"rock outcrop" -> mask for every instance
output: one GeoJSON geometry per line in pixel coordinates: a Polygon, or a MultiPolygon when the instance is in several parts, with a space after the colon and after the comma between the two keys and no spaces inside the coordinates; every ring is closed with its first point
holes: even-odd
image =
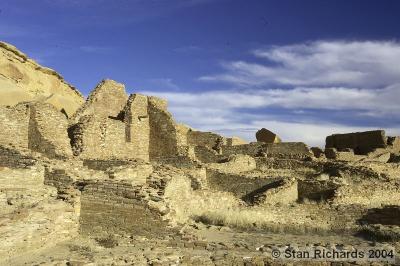
{"type": "Polygon", "coordinates": [[[84,102],[84,98],[78,90],[64,80],[62,76],[53,70],[40,65],[13,46],[4,42],[0,42],[0,105],[13,106],[20,102],[29,101],[37,101],[49,103],[55,106],[58,110],[62,110],[68,116],[72,116],[75,112],[84,102]]]}
{"type": "Polygon", "coordinates": [[[258,142],[271,143],[280,143],[281,141],[281,140],[276,134],[265,128],[262,128],[256,132],[256,138],[258,142]]]}

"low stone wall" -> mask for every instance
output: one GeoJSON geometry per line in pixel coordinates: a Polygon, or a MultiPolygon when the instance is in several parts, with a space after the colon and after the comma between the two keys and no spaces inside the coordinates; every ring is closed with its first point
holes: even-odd
{"type": "Polygon", "coordinates": [[[382,208],[376,208],[367,210],[369,211],[359,220],[362,222],[366,222],[369,224],[374,224],[391,225],[400,226],[400,206],[396,206],[392,205],[394,206],[386,206],[382,208]]]}
{"type": "Polygon", "coordinates": [[[339,186],[339,185],[329,180],[299,180],[298,183],[298,196],[300,200],[309,199],[307,200],[320,201],[331,199],[335,196],[335,193],[339,186]]]}
{"type": "Polygon", "coordinates": [[[103,235],[106,233],[126,233],[134,235],[153,236],[158,236],[168,233],[167,222],[162,220],[161,215],[155,210],[150,208],[148,204],[143,199],[143,195],[141,192],[141,187],[135,187],[125,183],[121,182],[104,181],[91,184],[85,187],[81,196],[81,205],[80,228],[81,233],[92,235],[103,235]]]}
{"type": "Polygon", "coordinates": [[[256,190],[265,191],[265,187],[277,181],[281,180],[281,178],[248,178],[244,176],[240,175],[222,173],[217,171],[208,169],[207,172],[207,182],[209,187],[216,190],[221,191],[229,192],[233,193],[236,197],[241,198],[246,198],[247,195],[256,191],[256,190]]]}
{"type": "Polygon", "coordinates": [[[312,156],[312,154],[308,147],[304,143],[298,142],[294,142],[276,143],[270,144],[258,142],[253,142],[253,143],[241,145],[229,146],[222,146],[222,154],[226,156],[237,154],[244,154],[249,155],[255,157],[266,157],[279,158],[302,159],[307,158],[312,156]]]}
{"type": "Polygon", "coordinates": [[[83,161],[83,165],[89,168],[90,169],[104,171],[106,171],[108,168],[121,166],[130,164],[131,162],[127,160],[92,160],[88,159],[83,161]]]}
{"type": "Polygon", "coordinates": [[[222,156],[218,155],[217,152],[211,149],[204,146],[194,146],[194,150],[195,158],[199,161],[203,163],[213,163],[217,162],[222,159],[222,156]]]}
{"type": "Polygon", "coordinates": [[[187,142],[189,145],[196,146],[203,146],[211,149],[216,145],[218,140],[222,140],[221,145],[226,145],[226,139],[219,135],[215,133],[210,132],[194,131],[192,130],[187,133],[187,142]]]}
{"type": "Polygon", "coordinates": [[[384,205],[394,205],[400,203],[400,180],[378,180],[380,181],[372,180],[366,180],[363,182],[354,182],[353,184],[346,186],[342,186],[337,189],[333,202],[336,204],[348,205],[352,204],[356,204],[364,206],[371,208],[375,207],[380,207],[384,205]]]}
{"type": "Polygon", "coordinates": [[[73,188],[75,180],[63,169],[51,169],[47,167],[45,169],[44,179],[44,183],[45,185],[49,185],[55,187],[59,192],[63,192],[71,188],[73,188]]]}
{"type": "Polygon", "coordinates": [[[24,155],[20,152],[16,150],[7,147],[1,146],[0,147],[0,167],[19,168],[26,168],[30,166],[33,166],[36,162],[36,161],[33,157],[26,155],[24,155]]]}
{"type": "Polygon", "coordinates": [[[281,204],[283,205],[292,203],[298,201],[298,186],[297,181],[293,180],[282,180],[281,185],[267,190],[264,192],[256,196],[253,203],[260,205],[270,205],[281,204]]]}
{"type": "Polygon", "coordinates": [[[272,169],[287,169],[294,170],[298,171],[302,169],[307,170],[311,172],[319,172],[323,170],[323,164],[317,162],[291,159],[269,158],[263,157],[255,157],[257,168],[263,171],[266,171],[272,169]]]}
{"type": "Polygon", "coordinates": [[[239,155],[233,155],[228,158],[226,162],[214,163],[210,163],[205,166],[209,169],[210,169],[225,173],[239,173],[244,172],[251,171],[256,169],[256,162],[254,158],[247,155],[237,154],[239,155]]]}

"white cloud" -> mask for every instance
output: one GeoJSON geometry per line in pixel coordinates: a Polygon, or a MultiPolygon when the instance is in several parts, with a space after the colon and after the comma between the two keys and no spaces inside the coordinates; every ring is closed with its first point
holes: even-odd
{"type": "Polygon", "coordinates": [[[241,90],[221,91],[211,91],[200,93],[168,92],[155,92],[158,96],[169,99],[172,106],[187,107],[199,106],[200,107],[214,107],[218,106],[225,109],[242,108],[246,108],[281,107],[289,109],[315,109],[338,110],[353,110],[357,109],[378,115],[394,114],[400,112],[400,107],[399,103],[400,97],[400,84],[395,84],[384,88],[375,90],[339,87],[319,88],[310,88],[300,87],[292,89],[241,90]]]}
{"type": "Polygon", "coordinates": [[[254,63],[243,61],[227,62],[223,64],[224,73],[200,77],[206,81],[220,81],[233,84],[236,89],[210,91],[195,93],[168,90],[163,92],[143,92],[169,99],[170,109],[178,121],[186,123],[200,130],[216,131],[229,136],[235,135],[255,141],[255,132],[264,126],[282,137],[284,141],[303,141],[310,145],[323,146],[326,136],[330,134],[370,130],[380,128],[381,120],[385,120],[387,133],[391,135],[400,135],[400,127],[395,124],[400,108],[400,68],[396,67],[400,59],[400,43],[376,41],[355,42],[335,41],[319,41],[304,44],[279,46],[253,51],[254,55],[260,59],[265,59],[264,63],[254,63]],[[329,120],[322,116],[319,111],[328,111],[339,115],[329,120]],[[284,113],[268,113],[267,108],[278,108],[284,113]],[[347,124],[349,120],[359,122],[352,125],[347,124]]]}
{"type": "Polygon", "coordinates": [[[242,86],[277,84],[296,86],[344,86],[369,88],[379,86],[386,86],[400,82],[400,68],[396,67],[400,59],[400,43],[385,41],[357,41],[353,42],[337,41],[318,41],[311,43],[273,47],[253,51],[253,55],[265,60],[265,64],[240,61],[236,61],[224,63],[225,73],[201,77],[200,80],[207,81],[220,81],[227,82],[242,86]]]}

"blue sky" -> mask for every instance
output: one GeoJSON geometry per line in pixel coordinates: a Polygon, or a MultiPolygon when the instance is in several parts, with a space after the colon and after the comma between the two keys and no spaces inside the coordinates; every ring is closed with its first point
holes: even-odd
{"type": "Polygon", "coordinates": [[[198,129],[217,131],[227,136],[236,135],[253,141],[256,129],[265,127],[277,133],[286,141],[304,141],[311,145],[323,145],[325,136],[334,133],[382,128],[390,134],[400,134],[399,118],[400,84],[400,30],[400,1],[337,0],[333,1],[315,0],[289,1],[283,0],[38,0],[0,0],[0,40],[13,44],[43,65],[53,68],[86,95],[102,78],[110,78],[125,84],[128,92],[141,92],[168,98],[171,111],[177,120],[198,129]]]}

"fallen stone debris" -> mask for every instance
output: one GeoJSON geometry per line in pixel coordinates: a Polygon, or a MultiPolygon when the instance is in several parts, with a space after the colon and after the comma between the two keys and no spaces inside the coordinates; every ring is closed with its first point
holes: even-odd
{"type": "MultiPolygon", "coordinates": [[[[380,245],[390,245],[400,252],[400,137],[388,137],[383,130],[332,135],[327,137],[325,148],[316,147],[310,148],[302,142],[284,142],[275,134],[264,128],[256,133],[257,142],[248,143],[237,137],[228,138],[215,133],[199,131],[175,122],[167,107],[167,101],[153,96],[126,93],[124,85],[109,79],[101,81],[85,100],[78,90],[71,86],[55,71],[42,67],[9,44],[0,44],[0,265],[288,265],[305,265],[304,261],[297,263],[276,260],[271,253],[274,247],[295,247],[341,245],[365,248],[380,245]]],[[[306,265],[349,265],[327,260],[323,262],[312,262],[306,265]]],[[[365,262],[349,261],[353,265],[365,265],[365,262]]]]}

